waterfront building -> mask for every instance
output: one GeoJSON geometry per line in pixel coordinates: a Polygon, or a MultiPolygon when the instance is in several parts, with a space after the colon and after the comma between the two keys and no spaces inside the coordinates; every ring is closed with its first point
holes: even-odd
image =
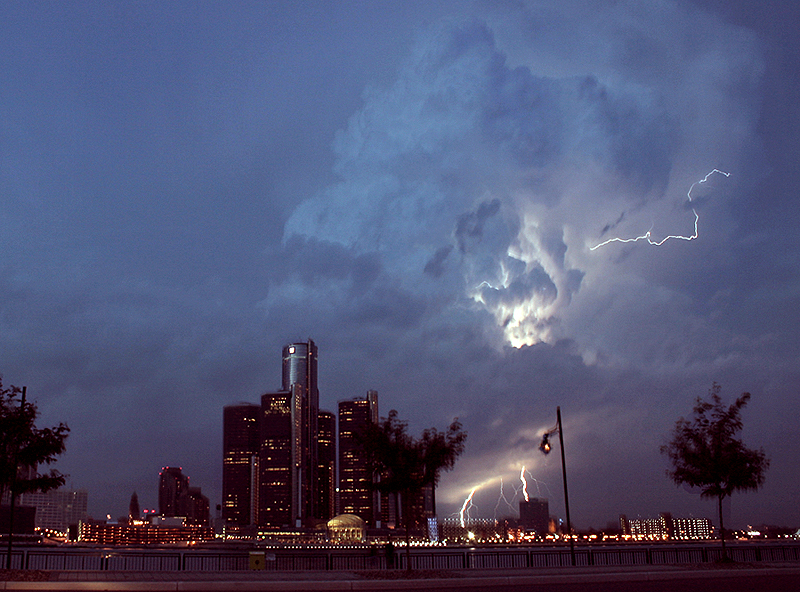
{"type": "Polygon", "coordinates": [[[79,523],[87,518],[88,498],[88,490],[63,490],[58,489],[45,492],[36,492],[24,493],[19,496],[18,505],[36,507],[34,522],[36,528],[67,534],[71,525],[75,529],[79,523]]]}
{"type": "Polygon", "coordinates": [[[712,537],[712,525],[710,520],[706,518],[673,518],[670,513],[661,513],[658,518],[640,519],[629,519],[624,515],[620,515],[620,524],[623,534],[636,539],[649,540],[706,540],[712,537]]]}
{"type": "Polygon", "coordinates": [[[378,422],[378,392],[370,389],[364,397],[338,402],[339,425],[338,432],[339,456],[339,509],[341,513],[355,515],[361,518],[370,527],[380,526],[382,517],[381,512],[380,495],[373,487],[373,476],[364,457],[359,451],[357,433],[368,425],[378,422]]]}
{"type": "Polygon", "coordinates": [[[79,523],[78,534],[79,542],[108,545],[124,545],[129,544],[136,545],[157,544],[212,540],[214,536],[213,529],[206,526],[191,526],[167,524],[124,524],[85,520],[79,523]]]}
{"type": "Polygon", "coordinates": [[[178,515],[178,500],[181,495],[189,489],[189,478],[182,473],[182,468],[178,467],[163,467],[159,475],[159,514],[163,516],[174,516],[178,515]]]}
{"type": "Polygon", "coordinates": [[[282,389],[278,391],[264,394],[261,399],[259,455],[259,494],[257,523],[261,527],[272,529],[298,528],[311,525],[319,516],[317,511],[318,493],[318,432],[319,392],[317,384],[318,351],[316,346],[310,338],[307,342],[289,344],[282,349],[282,389]]]}
{"type": "Polygon", "coordinates": [[[541,536],[545,536],[549,531],[549,504],[547,498],[529,498],[528,500],[519,500],[520,524],[525,530],[534,531],[541,536]]]}
{"type": "Polygon", "coordinates": [[[318,434],[317,443],[318,447],[317,502],[317,517],[323,520],[329,520],[335,516],[336,489],[336,423],[334,414],[328,411],[320,411],[318,417],[318,434]]]}
{"type": "Polygon", "coordinates": [[[224,407],[223,412],[223,462],[222,485],[222,517],[226,522],[243,526],[255,524],[258,504],[259,417],[261,410],[260,405],[249,403],[240,403],[224,407]]]}

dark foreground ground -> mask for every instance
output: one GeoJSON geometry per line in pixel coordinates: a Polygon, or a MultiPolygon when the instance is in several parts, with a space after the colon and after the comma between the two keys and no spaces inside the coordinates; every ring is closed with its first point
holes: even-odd
{"type": "Polygon", "coordinates": [[[729,565],[616,567],[434,571],[418,571],[288,572],[255,571],[251,572],[134,572],[90,571],[48,572],[42,571],[0,570],[0,590],[69,590],[167,592],[208,592],[229,590],[242,592],[315,590],[320,591],[347,590],[380,591],[434,590],[438,592],[487,592],[501,589],[519,592],[800,592],[800,567],[795,564],[735,564],[729,565]]]}

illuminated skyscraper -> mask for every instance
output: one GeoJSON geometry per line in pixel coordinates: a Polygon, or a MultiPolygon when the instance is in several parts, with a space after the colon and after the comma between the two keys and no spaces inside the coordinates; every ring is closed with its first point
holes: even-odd
{"type": "Polygon", "coordinates": [[[296,467],[299,472],[296,478],[299,485],[299,497],[300,511],[296,518],[297,527],[306,519],[319,517],[316,507],[318,453],[317,441],[318,431],[319,396],[318,383],[318,352],[315,343],[310,339],[305,343],[295,343],[283,347],[282,390],[293,392],[293,404],[296,411],[293,421],[293,439],[300,450],[295,459],[296,467]]]}
{"type": "Polygon", "coordinates": [[[268,528],[297,528],[309,524],[312,519],[318,517],[317,505],[318,453],[317,443],[318,431],[319,393],[317,385],[317,349],[313,340],[303,343],[290,344],[283,348],[282,387],[280,391],[264,394],[261,399],[259,461],[259,502],[258,525],[268,528]]]}
{"type": "Polygon", "coordinates": [[[295,409],[293,404],[296,399],[289,390],[263,394],[261,401],[259,464],[259,483],[257,524],[262,527],[277,529],[294,527],[296,517],[300,516],[299,467],[300,447],[294,432],[295,409]]]}
{"type": "Polygon", "coordinates": [[[247,403],[223,407],[223,438],[222,517],[228,522],[242,526],[256,523],[255,514],[257,509],[259,436],[259,417],[261,409],[259,405],[247,403]]]}
{"type": "Polygon", "coordinates": [[[370,390],[364,398],[357,398],[339,402],[339,428],[338,432],[339,446],[339,487],[340,509],[342,513],[355,514],[364,520],[368,526],[373,527],[381,520],[379,494],[372,488],[373,478],[365,459],[359,452],[356,437],[356,433],[370,423],[378,423],[378,391],[370,390]]]}

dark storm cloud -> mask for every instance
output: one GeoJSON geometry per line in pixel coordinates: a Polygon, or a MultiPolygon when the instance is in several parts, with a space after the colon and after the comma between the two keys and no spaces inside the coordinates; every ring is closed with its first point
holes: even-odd
{"type": "Polygon", "coordinates": [[[483,235],[483,230],[486,220],[499,212],[501,203],[499,199],[495,199],[490,202],[481,202],[475,211],[465,213],[457,218],[456,225],[454,233],[457,244],[462,254],[470,250],[469,244],[473,242],[480,242],[483,235]]]}
{"type": "Polygon", "coordinates": [[[447,258],[453,249],[452,245],[447,245],[436,250],[436,251],[432,257],[425,265],[424,272],[436,278],[440,277],[444,272],[444,264],[447,258]]]}
{"type": "MultiPolygon", "coordinates": [[[[389,396],[398,388],[411,411],[434,389],[441,407],[469,421],[475,435],[464,470],[452,478],[448,500],[523,463],[548,472],[526,448],[547,425],[512,418],[547,416],[543,402],[569,401],[578,406],[572,429],[614,458],[615,437],[655,442],[658,419],[648,408],[652,404],[679,411],[665,402],[668,391],[706,388],[709,374],[731,372],[733,361],[755,353],[734,331],[719,327],[692,308],[694,272],[716,274],[724,229],[738,187],[717,182],[697,193],[696,207],[703,219],[718,223],[708,242],[682,254],[673,244],[656,252],[628,246],[590,253],[596,236],[638,236],[657,225],[661,234],[691,233],[693,216],[686,203],[688,189],[718,163],[735,164],[750,154],[759,58],[740,55],[753,48],[752,37],[715,22],[713,39],[695,40],[696,27],[682,25],[681,8],[665,4],[663,16],[626,5],[593,14],[588,21],[605,25],[618,18],[609,34],[600,27],[581,39],[570,33],[571,51],[588,50],[565,75],[547,67],[565,44],[546,45],[541,29],[533,26],[524,40],[513,35],[524,19],[491,27],[481,20],[468,19],[434,27],[422,35],[394,84],[367,92],[364,106],[336,138],[337,172],[343,179],[300,205],[286,225],[285,236],[321,237],[357,252],[379,252],[383,261],[382,282],[393,282],[426,303],[425,312],[393,336],[399,347],[381,361],[397,371],[414,365],[419,379],[395,388],[386,374],[382,390],[389,396]],[[664,50],[675,36],[687,35],[679,50],[682,68],[665,67],[664,50]],[[437,383],[447,364],[439,357],[462,361],[450,369],[459,387],[437,383]],[[514,371],[511,357],[521,359],[520,384],[500,386],[514,371]],[[545,361],[559,359],[567,353],[581,371],[545,361]],[[497,412],[482,416],[475,401],[490,402],[497,412]],[[411,359],[420,350],[430,352],[425,366],[411,359]],[[611,48],[592,55],[590,48],[601,39],[611,48]],[[652,19],[663,17],[666,28],[650,32],[652,19]],[[738,131],[722,142],[722,130],[732,124],[738,131]],[[692,160],[699,156],[713,166],[700,168],[692,160]],[[702,258],[715,247],[718,251],[708,263],[702,258]],[[495,439],[502,425],[508,438],[495,439]],[[410,354],[400,348],[414,343],[410,354]]],[[[631,454],[630,465],[658,479],[646,452],[631,454]]],[[[567,31],[577,16],[569,8],[550,24],[550,31],[567,31]]],[[[576,460],[584,469],[615,464],[586,457],[576,460]]]]}
{"type": "Polygon", "coordinates": [[[97,516],[123,513],[134,488],[149,507],[159,467],[179,463],[216,505],[220,495],[221,407],[280,386],[280,346],[309,336],[319,344],[322,408],[375,387],[384,413],[395,407],[415,431],[460,417],[470,434],[467,451],[439,489],[443,514],[455,510],[475,485],[480,517],[492,517],[502,478],[508,488],[525,465],[560,515],[559,462],[537,455],[536,443],[562,406],[576,524],[601,526],[621,514],[705,515],[708,504],[673,490],[657,451],[672,423],[716,379],[731,397],[744,389],[755,393],[745,419],[748,443],[765,446],[774,459],[764,492],[734,500],[733,521],[800,522],[791,492],[797,489],[792,417],[796,417],[797,305],[795,175],[796,112],[794,29],[766,14],[744,19],[735,3],[714,14],[684,2],[555,3],[351,3],[344,0],[314,10],[294,3],[242,4],[236,10],[142,4],[129,8],[5,6],[0,24],[0,231],[0,369],[7,384],[27,384],[49,422],[67,421],[73,429],[62,468],[78,487],[90,487],[90,507],[97,516]],[[694,218],[686,197],[690,186],[714,168],[731,172],[691,194],[700,219],[698,240],[591,247],[612,236],[692,234],[694,218]]]}

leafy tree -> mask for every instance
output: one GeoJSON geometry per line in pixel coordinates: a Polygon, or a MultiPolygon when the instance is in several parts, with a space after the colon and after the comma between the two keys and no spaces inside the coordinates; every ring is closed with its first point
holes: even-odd
{"type": "Polygon", "coordinates": [[[50,465],[65,449],[65,442],[70,429],[63,423],[51,428],[37,428],[35,424],[38,414],[37,406],[25,400],[22,390],[17,387],[3,388],[1,375],[0,377],[0,499],[9,491],[13,500],[16,494],[39,491],[45,492],[63,485],[66,477],[55,470],[51,470],[45,474],[38,473],[37,468],[43,464],[50,465]]]}
{"type": "Polygon", "coordinates": [[[434,427],[424,430],[419,444],[422,449],[424,472],[423,480],[425,485],[432,485],[432,506],[433,514],[436,514],[435,492],[442,470],[449,471],[454,467],[455,462],[464,450],[467,434],[462,429],[462,425],[456,417],[445,432],[438,432],[434,427]]]}
{"type": "Polygon", "coordinates": [[[724,498],[736,491],[756,490],[763,484],[769,461],[763,450],[748,449],[736,435],[742,428],[741,411],[750,399],[750,393],[742,393],[729,408],[723,404],[720,396],[721,386],[713,382],[708,401],[698,397],[690,420],[682,417],[677,421],[670,441],[659,450],[668,456],[673,468],[666,473],[674,482],[700,488],[702,497],[717,499],[723,555],[723,559],[727,559],[725,544],[722,507],[724,498]]]}
{"type": "Polygon", "coordinates": [[[463,452],[467,435],[456,418],[444,433],[432,428],[424,430],[419,440],[407,433],[408,423],[397,419],[397,410],[391,410],[387,417],[374,424],[369,424],[355,434],[357,444],[371,471],[380,477],[372,484],[374,489],[401,499],[403,522],[406,533],[406,548],[408,553],[411,527],[417,522],[413,512],[413,501],[419,499],[426,486],[431,486],[434,493],[434,513],[435,509],[435,490],[441,471],[452,469],[458,456],[463,452]]]}

